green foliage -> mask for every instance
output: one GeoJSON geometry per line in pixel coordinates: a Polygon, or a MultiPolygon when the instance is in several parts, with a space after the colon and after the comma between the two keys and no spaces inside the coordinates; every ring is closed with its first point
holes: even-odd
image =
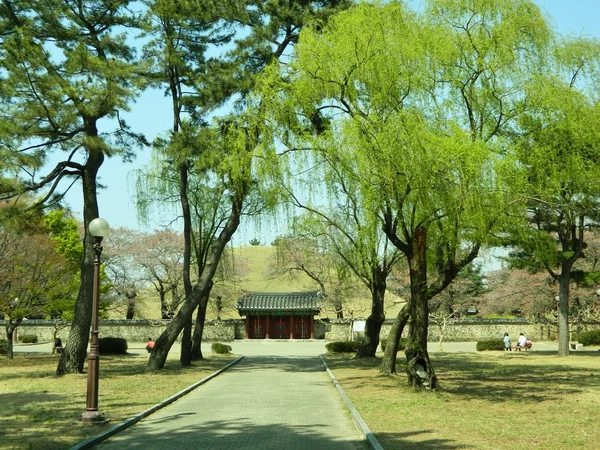
{"type": "Polygon", "coordinates": [[[591,330],[582,332],[579,333],[578,342],[586,346],[600,346],[600,329],[595,330],[591,330]]]}
{"type": "MultiPolygon", "coordinates": [[[[407,343],[407,338],[401,338],[399,342],[398,349],[398,351],[404,350],[407,343]]],[[[380,341],[381,348],[384,353],[387,345],[387,339],[381,339],[380,341]]]]}
{"type": "Polygon", "coordinates": [[[5,339],[0,339],[0,355],[7,355],[8,353],[9,348],[8,345],[8,341],[5,339]]]}
{"type": "Polygon", "coordinates": [[[99,354],[109,355],[112,354],[127,354],[128,345],[126,339],[122,338],[112,337],[105,337],[99,339],[98,344],[98,348],[99,354]]]}
{"type": "Polygon", "coordinates": [[[334,341],[326,344],[326,348],[329,353],[340,353],[357,352],[360,347],[361,342],[357,341],[334,341]]]}
{"type": "Polygon", "coordinates": [[[57,251],[75,266],[79,265],[82,257],[84,248],[81,235],[80,235],[78,222],[64,210],[50,211],[43,219],[50,232],[50,237],[57,245],[57,251]]]}
{"type": "Polygon", "coordinates": [[[211,348],[212,352],[218,354],[230,354],[233,348],[229,345],[220,343],[212,343],[211,348]]]}
{"type": "MultiPolygon", "coordinates": [[[[72,320],[74,313],[74,307],[79,289],[80,279],[80,264],[84,251],[84,247],[81,235],[79,229],[79,223],[67,212],[63,210],[56,210],[48,213],[44,218],[44,222],[50,233],[50,238],[56,245],[57,252],[65,258],[71,270],[71,276],[69,281],[64,284],[60,290],[56,292],[51,302],[46,306],[45,311],[51,318],[60,318],[64,320],[72,320]]],[[[101,281],[104,277],[103,267],[101,269],[101,281]]],[[[103,285],[100,290],[104,291],[106,289],[103,285]]]]}
{"type": "Polygon", "coordinates": [[[19,341],[22,343],[37,343],[38,341],[38,336],[34,334],[25,334],[19,336],[19,341]]]}
{"type": "Polygon", "coordinates": [[[258,246],[262,244],[261,243],[259,239],[255,238],[254,238],[249,241],[250,245],[254,246],[258,246]]]}
{"type": "Polygon", "coordinates": [[[504,343],[502,339],[491,339],[493,340],[478,341],[476,345],[476,350],[479,351],[505,351],[504,343]]]}
{"type": "Polygon", "coordinates": [[[585,287],[592,288],[600,284],[600,271],[588,271],[573,269],[571,272],[571,279],[581,285],[585,287]]]}
{"type": "Polygon", "coordinates": [[[540,48],[549,40],[549,29],[539,10],[531,1],[458,2],[429,0],[425,13],[410,9],[405,2],[361,3],[334,16],[325,26],[303,29],[296,50],[296,59],[291,63],[293,70],[273,66],[266,72],[261,89],[265,108],[279,128],[273,131],[289,149],[312,148],[310,166],[319,167],[310,174],[316,185],[326,183],[330,203],[348,223],[366,215],[363,233],[383,229],[395,248],[413,258],[415,236],[423,236],[430,252],[428,272],[418,284],[424,299],[445,289],[461,268],[474,259],[482,244],[493,242],[520,209],[514,197],[521,191],[524,175],[518,168],[514,155],[504,152],[505,132],[514,123],[511,116],[520,113],[524,97],[523,83],[540,48]],[[315,109],[326,125],[322,131],[314,124],[315,109]]]}

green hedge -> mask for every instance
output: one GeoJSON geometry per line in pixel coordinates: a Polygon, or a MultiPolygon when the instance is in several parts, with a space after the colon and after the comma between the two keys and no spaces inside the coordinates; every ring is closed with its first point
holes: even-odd
{"type": "Polygon", "coordinates": [[[579,333],[578,342],[586,346],[595,346],[600,345],[600,329],[595,330],[585,331],[579,333]]]}
{"type": "MultiPolygon", "coordinates": [[[[406,346],[407,342],[407,338],[401,338],[399,342],[398,351],[404,350],[406,346]]],[[[381,339],[380,342],[381,348],[384,353],[387,345],[387,339],[381,339]]]]}
{"type": "Polygon", "coordinates": [[[126,339],[114,337],[105,337],[99,339],[99,343],[98,348],[99,354],[126,354],[128,349],[128,345],[126,339]]]}
{"type": "Polygon", "coordinates": [[[38,342],[38,338],[37,335],[33,334],[27,334],[19,336],[19,341],[22,343],[36,343],[38,342]]]}
{"type": "Polygon", "coordinates": [[[338,353],[357,352],[362,342],[354,341],[336,341],[326,344],[326,348],[328,352],[333,353],[338,353]]]}
{"type": "Polygon", "coordinates": [[[212,343],[211,348],[212,352],[218,354],[230,354],[232,350],[232,346],[220,343],[212,343]]]}
{"type": "Polygon", "coordinates": [[[476,345],[476,351],[505,351],[503,339],[493,339],[491,340],[479,341],[476,345]]]}
{"type": "Polygon", "coordinates": [[[8,353],[8,341],[4,339],[0,339],[0,355],[7,355],[8,353]]]}

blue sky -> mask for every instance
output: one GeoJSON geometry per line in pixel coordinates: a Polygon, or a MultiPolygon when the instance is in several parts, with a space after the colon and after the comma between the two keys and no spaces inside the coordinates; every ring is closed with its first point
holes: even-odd
{"type": "MultiPolygon", "coordinates": [[[[125,164],[118,157],[106,160],[100,171],[101,182],[108,188],[99,192],[99,204],[100,216],[106,219],[112,227],[124,226],[135,229],[146,229],[151,230],[165,226],[172,220],[173,214],[167,214],[163,217],[157,216],[147,225],[143,225],[138,222],[135,204],[133,202],[135,190],[134,186],[135,178],[132,172],[149,162],[150,148],[138,153],[137,159],[133,163],[125,164]]],[[[551,22],[562,35],[572,34],[600,37],[600,0],[537,0],[536,2],[550,17],[551,22]]],[[[124,116],[135,131],[145,133],[150,140],[158,134],[168,130],[171,122],[170,101],[156,90],[142,95],[135,104],[131,105],[131,111],[124,116]]],[[[264,218],[258,227],[256,223],[244,223],[233,239],[233,245],[247,245],[249,240],[256,237],[264,244],[269,244],[284,228],[283,219],[277,224],[274,220],[264,218]]],[[[81,219],[82,201],[79,186],[75,186],[66,198],[77,217],[81,219]]]]}

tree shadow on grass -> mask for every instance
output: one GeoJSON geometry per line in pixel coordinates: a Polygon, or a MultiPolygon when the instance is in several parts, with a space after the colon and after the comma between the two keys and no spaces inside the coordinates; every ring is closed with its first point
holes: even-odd
{"type": "Polygon", "coordinates": [[[8,413],[8,412],[21,414],[23,410],[26,410],[33,406],[35,407],[39,407],[45,403],[56,402],[65,398],[65,395],[54,394],[43,392],[37,392],[27,393],[20,392],[18,393],[0,393],[0,409],[4,415],[8,413]]]}
{"type": "Polygon", "coordinates": [[[61,449],[69,448],[74,442],[68,440],[78,436],[82,439],[89,434],[89,424],[84,425],[77,422],[78,418],[85,409],[85,397],[84,393],[77,396],[70,394],[53,394],[42,392],[35,392],[31,393],[8,393],[0,394],[0,448],[25,448],[35,450],[61,449]],[[26,421],[21,420],[23,416],[27,417],[26,421]]]}
{"type": "MultiPolygon", "coordinates": [[[[491,402],[499,403],[511,401],[538,403],[563,398],[569,395],[591,390],[600,390],[600,368],[569,365],[569,359],[561,360],[560,365],[553,357],[557,352],[548,352],[548,356],[540,352],[531,352],[519,354],[501,354],[487,357],[474,353],[439,353],[431,352],[431,357],[439,381],[438,390],[466,399],[484,399],[491,402]],[[544,358],[541,362],[538,357],[544,358]]],[[[345,358],[336,357],[327,359],[328,366],[334,373],[349,370],[356,374],[342,377],[342,386],[355,387],[371,382],[378,384],[391,393],[408,387],[404,384],[406,364],[404,358],[399,355],[395,376],[380,374],[378,370],[381,362],[379,358],[356,360],[349,357],[345,358]]],[[[595,354],[591,353],[585,357],[594,358],[595,354]]]]}
{"type": "MultiPolygon", "coordinates": [[[[600,389],[600,369],[579,367],[567,364],[557,364],[549,360],[545,363],[529,361],[527,357],[520,359],[517,364],[501,359],[479,359],[475,356],[468,356],[456,354],[436,355],[434,362],[442,390],[465,398],[484,399],[493,402],[518,401],[539,403],[550,400],[555,400],[570,394],[580,393],[587,389],[600,389]]],[[[522,357],[514,355],[506,355],[510,357],[522,357]]]]}
{"type": "Polygon", "coordinates": [[[465,448],[464,444],[453,441],[449,439],[443,439],[435,438],[431,439],[423,438],[423,436],[433,432],[433,430],[420,430],[416,431],[399,433],[377,433],[377,437],[381,445],[387,450],[401,449],[404,450],[413,450],[434,449],[438,450],[463,449],[465,448]],[[418,436],[422,437],[418,440],[413,439],[418,436]]]}

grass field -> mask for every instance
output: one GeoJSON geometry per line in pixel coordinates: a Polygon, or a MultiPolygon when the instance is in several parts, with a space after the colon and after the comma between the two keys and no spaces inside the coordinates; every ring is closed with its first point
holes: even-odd
{"type": "Polygon", "coordinates": [[[145,410],[211,374],[229,363],[234,358],[211,355],[207,360],[197,362],[185,369],[180,367],[177,355],[168,360],[164,370],[151,373],[144,372],[148,355],[101,356],[98,409],[111,421],[105,425],[93,425],[76,422],[78,417],[85,409],[87,378],[85,374],[68,375],[61,377],[55,375],[58,356],[45,354],[27,355],[16,354],[13,360],[0,356],[0,449],[52,450],[69,448],[77,443],[145,410]]]}
{"type": "MultiPolygon", "coordinates": [[[[356,360],[350,355],[326,355],[327,363],[362,416],[385,449],[511,449],[598,449],[600,441],[600,428],[597,423],[600,400],[600,351],[579,352],[566,358],[558,358],[553,353],[531,352],[431,353],[440,382],[440,389],[435,392],[416,392],[407,387],[402,365],[398,366],[398,375],[382,375],[378,369],[380,358],[356,360]]],[[[144,373],[146,355],[102,357],[98,408],[112,420],[109,425],[101,426],[77,423],[76,419],[85,407],[86,375],[54,376],[58,355],[16,355],[13,361],[0,356],[0,449],[64,449],[150,407],[226,365],[232,358],[213,356],[186,369],[180,368],[176,354],[167,363],[166,369],[155,373],[144,373]]]]}
{"type": "Polygon", "coordinates": [[[403,367],[398,366],[398,376],[382,375],[378,369],[380,359],[355,360],[350,356],[326,356],[327,363],[385,450],[400,449],[493,449],[497,450],[542,449],[600,449],[600,428],[598,424],[598,406],[600,402],[600,352],[594,351],[562,358],[541,352],[517,353],[490,352],[474,353],[432,353],[435,368],[440,381],[440,389],[436,392],[423,393],[415,392],[407,386],[403,367]]]}

